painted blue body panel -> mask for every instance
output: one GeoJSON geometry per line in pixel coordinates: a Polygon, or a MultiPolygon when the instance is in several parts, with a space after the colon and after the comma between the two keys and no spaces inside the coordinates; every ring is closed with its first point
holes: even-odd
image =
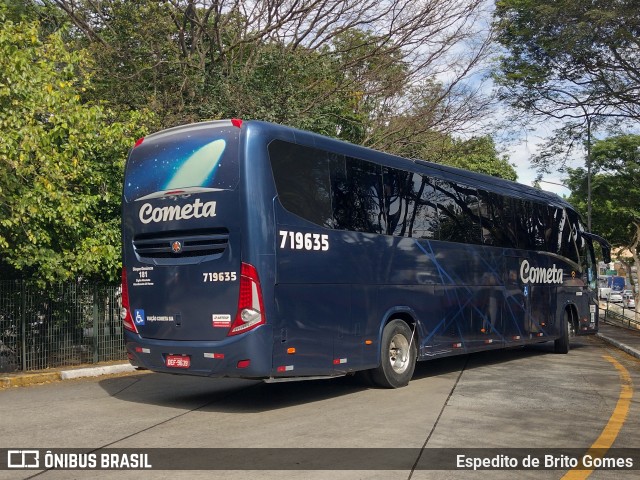
{"type": "MultiPolygon", "coordinates": [[[[556,255],[512,249],[323,228],[286,210],[278,198],[266,147],[275,139],[317,147],[387,165],[474,184],[484,183],[491,191],[549,203],[565,209],[570,206],[559,197],[510,182],[452,168],[401,159],[309,133],[260,122],[245,122],[239,130],[239,182],[233,189],[199,194],[202,201],[217,201],[215,217],[190,220],[143,225],[139,220],[140,202],[125,198],[123,209],[123,248],[131,309],[145,310],[145,315],[168,316],[174,321],[150,322],[139,327],[140,334],[126,332],[127,348],[133,363],[156,371],[201,375],[258,378],[296,376],[335,375],[376,367],[380,362],[380,343],[384,324],[393,318],[402,318],[415,325],[420,360],[488,349],[551,340],[560,335],[559,321],[569,305],[577,311],[582,334],[597,332],[597,312],[591,312],[595,299],[573,264],[556,255]],[[182,230],[204,230],[213,228],[225,229],[229,234],[227,247],[221,256],[193,264],[152,265],[140,261],[133,248],[133,238],[173,231],[178,239],[182,230]],[[239,282],[202,282],[209,272],[240,272],[241,261],[255,266],[260,278],[267,324],[244,334],[227,338],[227,329],[212,324],[213,315],[236,316],[239,282]],[[563,268],[563,284],[524,285],[518,275],[524,259],[537,268],[563,268]],[[315,251],[291,249],[280,232],[326,235],[328,249],[315,251]],[[164,367],[166,354],[190,355],[192,368],[185,370],[164,367]],[[141,268],[151,266],[151,285],[135,283],[141,268]],[[237,369],[237,361],[249,359],[250,368],[237,369]],[[223,354],[223,360],[204,356],[213,353],[223,354]]],[[[177,204],[193,202],[193,196],[174,200],[177,204]]],[[[167,199],[150,199],[151,205],[162,205],[167,199]]]]}

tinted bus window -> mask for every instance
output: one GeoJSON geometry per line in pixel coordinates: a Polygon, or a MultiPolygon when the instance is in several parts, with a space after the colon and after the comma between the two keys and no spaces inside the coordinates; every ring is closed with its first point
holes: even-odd
{"type": "Polygon", "coordinates": [[[386,231],[386,222],[383,214],[384,208],[382,178],[382,169],[380,165],[353,158],[345,158],[337,155],[330,162],[332,197],[335,228],[368,233],[382,233],[386,231]]]}
{"type": "Polygon", "coordinates": [[[415,204],[415,196],[412,191],[413,187],[412,174],[408,172],[388,167],[383,167],[383,181],[386,224],[386,233],[390,235],[403,236],[407,236],[409,224],[410,214],[414,208],[415,204]]]}
{"type": "Polygon", "coordinates": [[[435,239],[439,239],[439,228],[437,206],[437,193],[433,181],[426,176],[418,174],[413,174],[413,189],[415,193],[416,203],[411,219],[410,230],[411,236],[416,238],[435,239]]]}
{"type": "MultiPolygon", "coordinates": [[[[577,213],[571,210],[567,210],[568,217],[572,228],[573,238],[579,257],[579,262],[582,268],[583,273],[588,271],[592,268],[591,255],[588,243],[584,237],[578,233],[581,232],[586,231],[577,213]]],[[[585,279],[585,281],[591,281],[592,278],[585,279]]]]}
{"type": "Polygon", "coordinates": [[[276,140],[269,145],[269,154],[274,178],[280,201],[285,209],[307,220],[324,227],[332,227],[331,191],[327,153],[318,149],[311,148],[276,140]]]}
{"type": "Polygon", "coordinates": [[[597,288],[596,280],[593,251],[592,246],[580,233],[586,231],[576,211],[566,210],[572,229],[572,235],[577,252],[579,264],[581,268],[581,274],[580,279],[592,288],[597,288]]]}
{"type": "Polygon", "coordinates": [[[516,248],[517,246],[512,204],[510,198],[502,196],[482,190],[478,190],[478,196],[480,200],[481,208],[481,223],[483,230],[483,237],[486,244],[490,244],[494,246],[506,248],[516,248]]]}
{"type": "Polygon", "coordinates": [[[557,218],[559,218],[558,239],[557,247],[558,247],[557,253],[562,256],[568,258],[577,263],[579,262],[578,254],[576,247],[575,239],[577,235],[566,211],[563,209],[556,212],[558,213],[557,218]]]}
{"type": "Polygon", "coordinates": [[[518,248],[522,249],[535,250],[534,231],[534,225],[536,221],[533,211],[532,202],[518,199],[512,199],[514,225],[518,248]]]}
{"type": "Polygon", "coordinates": [[[438,210],[440,233],[440,240],[456,242],[477,244],[481,242],[481,234],[480,221],[478,213],[478,200],[475,189],[450,182],[439,180],[434,181],[438,192],[438,210]]]}
{"type": "Polygon", "coordinates": [[[532,232],[531,233],[533,241],[533,248],[538,251],[553,251],[553,244],[552,240],[554,231],[553,224],[553,209],[546,205],[532,202],[533,216],[532,232]]]}
{"type": "Polygon", "coordinates": [[[564,210],[560,208],[554,207],[550,207],[550,213],[551,217],[549,226],[551,230],[549,237],[548,251],[552,253],[560,254],[562,250],[560,246],[561,244],[561,231],[564,224],[563,222],[564,210]]]}
{"type": "Polygon", "coordinates": [[[437,211],[434,200],[435,190],[427,177],[401,170],[385,167],[383,173],[387,227],[387,233],[397,236],[432,239],[437,237],[437,211]]]}
{"type": "Polygon", "coordinates": [[[236,127],[220,128],[213,128],[214,124],[203,124],[177,130],[171,130],[155,136],[150,136],[132,151],[127,163],[126,180],[124,187],[124,196],[126,200],[135,200],[157,192],[190,188],[205,188],[230,190],[235,188],[239,180],[238,145],[239,131],[236,127]]]}
{"type": "Polygon", "coordinates": [[[496,239],[494,233],[495,226],[493,225],[490,214],[491,205],[488,201],[488,193],[480,190],[478,193],[478,213],[480,218],[481,228],[481,243],[485,245],[496,245],[496,239]]]}

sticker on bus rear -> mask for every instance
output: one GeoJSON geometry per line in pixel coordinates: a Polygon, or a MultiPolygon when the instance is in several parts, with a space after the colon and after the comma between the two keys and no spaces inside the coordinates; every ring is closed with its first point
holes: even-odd
{"type": "Polygon", "coordinates": [[[215,328],[229,328],[231,324],[231,315],[225,314],[213,314],[212,317],[212,326],[215,328]]]}
{"type": "Polygon", "coordinates": [[[134,321],[136,325],[140,325],[141,326],[145,325],[145,313],[143,309],[135,309],[134,312],[134,321]]]}

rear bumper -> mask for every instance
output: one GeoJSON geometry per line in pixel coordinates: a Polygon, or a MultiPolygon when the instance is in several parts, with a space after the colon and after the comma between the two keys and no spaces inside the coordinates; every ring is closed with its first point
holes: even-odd
{"type": "Polygon", "coordinates": [[[125,330],[126,351],[131,364],[137,367],[141,367],[157,372],[215,377],[258,378],[265,378],[271,376],[272,360],[273,336],[271,326],[263,325],[254,330],[240,335],[226,338],[220,341],[174,341],[143,338],[139,335],[125,330]],[[190,364],[189,368],[166,367],[166,359],[168,355],[180,355],[189,357],[190,364]]]}

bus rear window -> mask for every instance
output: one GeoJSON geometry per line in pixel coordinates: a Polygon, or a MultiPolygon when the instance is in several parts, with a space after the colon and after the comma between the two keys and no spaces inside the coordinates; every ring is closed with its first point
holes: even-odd
{"type": "Polygon", "coordinates": [[[238,144],[240,130],[231,126],[222,126],[214,124],[196,125],[160,133],[146,138],[140,145],[133,149],[129,157],[125,174],[124,197],[128,202],[159,192],[189,188],[200,188],[230,190],[236,188],[239,178],[238,144]]]}

